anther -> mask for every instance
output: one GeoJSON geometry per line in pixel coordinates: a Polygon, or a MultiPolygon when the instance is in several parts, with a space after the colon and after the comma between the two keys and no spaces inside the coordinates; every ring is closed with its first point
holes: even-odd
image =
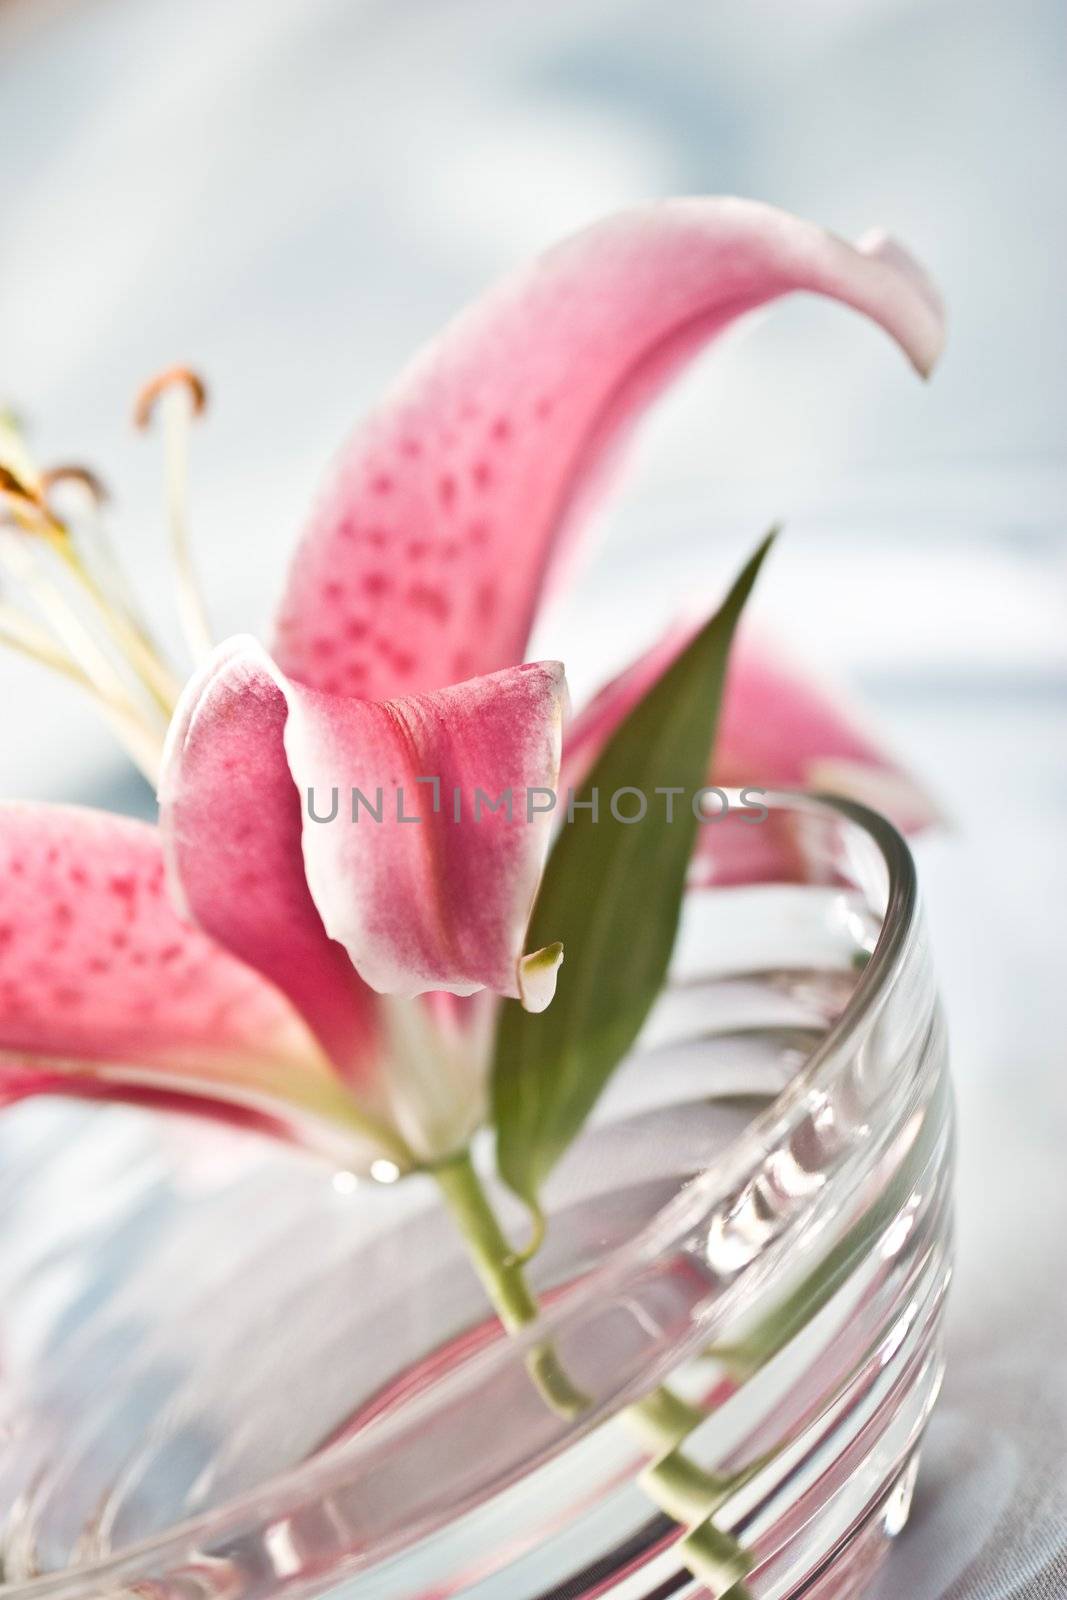
{"type": "Polygon", "coordinates": [[[145,383],[136,396],[133,413],[133,420],[136,427],[144,430],[150,422],[158,402],[165,393],[177,387],[185,387],[192,402],[193,414],[201,414],[207,405],[207,391],[203,380],[191,369],[180,364],[166,368],[145,383]]]}
{"type": "Polygon", "coordinates": [[[41,474],[42,495],[46,498],[56,486],[71,483],[77,484],[85,490],[97,508],[105,505],[110,498],[106,486],[98,475],[90,468],[77,464],[64,464],[44,470],[41,474]]]}
{"type": "Polygon", "coordinates": [[[15,503],[16,507],[25,511],[29,509],[35,514],[39,515],[45,512],[40,490],[36,486],[28,484],[7,466],[0,464],[0,495],[15,503]]]}
{"type": "Polygon", "coordinates": [[[45,627],[0,597],[0,642],[60,673],[91,692],[150,781],[158,771],[162,733],[181,688],[139,618],[124,586],[118,581],[98,512],[107,495],[101,480],[87,467],[63,464],[43,473],[27,454],[18,425],[10,418],[0,418],[0,579],[11,579],[16,590],[26,594],[45,627]],[[51,503],[50,491],[65,483],[77,483],[93,501],[87,517],[83,506],[73,528],[51,503]],[[85,617],[68,587],[51,582],[45,553],[53,555],[91,608],[92,617],[85,617]],[[112,657],[114,647],[137,680],[132,688],[112,657]],[[98,620],[106,637],[102,641],[92,623],[98,620]],[[142,693],[151,701],[153,709],[144,706],[142,693]]]}

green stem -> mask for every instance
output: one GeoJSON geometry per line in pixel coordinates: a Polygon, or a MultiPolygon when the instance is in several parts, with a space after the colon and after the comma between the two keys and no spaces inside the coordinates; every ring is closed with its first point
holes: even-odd
{"type": "MultiPolygon", "coordinates": [[[[737,1479],[705,1472],[680,1449],[683,1440],[705,1419],[706,1413],[661,1386],[622,1412],[621,1420],[653,1459],[640,1475],[639,1484],[659,1508],[689,1529],[679,1546],[688,1567],[720,1600],[752,1600],[743,1580],[752,1562],[737,1540],[714,1525],[714,1513],[736,1485],[737,1479]]],[[[525,1279],[522,1259],[515,1254],[494,1213],[467,1150],[432,1169],[443,1199],[467,1246],[473,1265],[506,1329],[513,1333],[535,1321],[540,1308],[525,1279]]],[[[553,1411],[569,1420],[588,1408],[590,1401],[570,1380],[550,1343],[536,1345],[525,1361],[533,1382],[553,1411]]]]}
{"type": "MultiPolygon", "coordinates": [[[[515,1332],[537,1319],[539,1305],[526,1283],[522,1267],[501,1228],[466,1150],[432,1169],[446,1205],[464,1239],[477,1272],[507,1331],[515,1332]]],[[[538,1345],[527,1355],[526,1363],[529,1374],[551,1408],[566,1419],[576,1416],[588,1407],[589,1399],[571,1383],[550,1345],[538,1345]]]]}

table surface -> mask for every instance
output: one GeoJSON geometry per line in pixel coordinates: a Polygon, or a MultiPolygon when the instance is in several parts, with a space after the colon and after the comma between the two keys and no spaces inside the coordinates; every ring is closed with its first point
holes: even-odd
{"type": "MultiPolygon", "coordinates": [[[[177,358],[205,368],[216,398],[211,425],[196,437],[194,509],[201,560],[221,629],[263,625],[293,531],[325,457],[410,349],[496,272],[593,215],[654,193],[717,191],[756,193],[848,231],[886,222],[931,262],[952,306],[951,345],[942,372],[923,390],[876,334],[825,306],[790,304],[701,363],[652,418],[591,562],[540,632],[544,650],[564,655],[579,695],[695,594],[712,593],[765,524],[785,513],[789,531],[757,602],[762,621],[866,694],[892,740],[939,797],[952,825],[917,848],[951,1028],[960,1116],[959,1244],[946,1390],[931,1427],[913,1517],[879,1590],[885,1600],[1060,1600],[1067,1592],[1067,1275],[1067,1080],[1062,1043],[1067,786],[1067,473],[1062,445],[1067,336],[1061,286],[1067,214],[1045,169],[1067,130],[1062,16],[1053,0],[945,0],[730,7],[646,3],[356,3],[339,0],[151,0],[8,0],[0,6],[0,145],[5,151],[4,251],[0,260],[0,397],[26,412],[44,456],[92,460],[118,488],[117,535],[148,592],[166,599],[155,451],[124,428],[130,395],[145,374],[177,358]]],[[[3,792],[144,809],[145,795],[70,698],[29,669],[4,661],[3,792]]]]}

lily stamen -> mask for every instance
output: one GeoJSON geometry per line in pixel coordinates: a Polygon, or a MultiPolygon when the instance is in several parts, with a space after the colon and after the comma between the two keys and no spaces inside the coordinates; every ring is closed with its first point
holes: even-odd
{"type": "Polygon", "coordinates": [[[57,645],[49,633],[9,603],[0,599],[0,642],[26,656],[69,678],[94,695],[100,694],[97,686],[85,671],[57,645]]]}
{"type": "Polygon", "coordinates": [[[49,541],[67,568],[94,606],[117,648],[128,661],[160,710],[169,718],[172,714],[182,686],[146,638],[144,630],[115,608],[110,597],[80,557],[65,527],[60,527],[49,533],[49,541]]]}
{"type": "Polygon", "coordinates": [[[10,530],[0,545],[0,567],[28,598],[44,626],[7,607],[0,641],[38,660],[89,690],[138,766],[153,783],[158,772],[164,734],[182,687],[141,617],[136,602],[112,550],[99,510],[107,498],[103,483],[91,469],[71,463],[40,471],[30,456],[17,423],[0,420],[0,526],[10,530]],[[39,554],[42,545],[52,552],[89,605],[99,627],[46,571],[39,554]],[[89,515],[61,513],[54,502],[55,491],[76,484],[92,501],[89,515]]]}
{"type": "Polygon", "coordinates": [[[42,501],[39,487],[28,482],[8,466],[0,463],[0,501],[8,506],[10,514],[17,520],[38,514],[42,508],[42,501]]]}
{"type": "Polygon", "coordinates": [[[8,538],[0,542],[0,572],[5,572],[16,587],[28,595],[48,625],[46,629],[8,603],[0,601],[0,641],[51,668],[89,692],[126,749],[151,784],[157,781],[165,726],[132,697],[123,678],[61,591],[48,579],[21,540],[8,538]]]}
{"type": "Polygon", "coordinates": [[[195,664],[200,662],[213,648],[214,638],[203,595],[193,563],[188,514],[188,453],[190,422],[206,408],[207,390],[201,378],[189,368],[177,365],[160,372],[141,389],[134,403],[134,425],[144,430],[158,409],[162,418],[165,468],[166,503],[173,559],[176,571],[179,614],[182,629],[195,664]]]}
{"type": "Polygon", "coordinates": [[[58,466],[46,469],[39,475],[44,494],[47,498],[58,484],[76,483],[86,491],[96,508],[105,504],[109,498],[107,489],[100,477],[90,468],[79,464],[65,463],[58,466]]]}
{"type": "Polygon", "coordinates": [[[1,469],[0,485],[9,501],[12,519],[25,532],[37,537],[53,551],[94,607],[116,647],[128,662],[159,709],[170,718],[182,687],[148,637],[146,630],[115,605],[113,599],[81,557],[66,523],[59,519],[40,493],[34,493],[10,472],[1,469]]]}
{"type": "Polygon", "coordinates": [[[97,687],[110,697],[125,692],[123,681],[109,659],[63,594],[40,569],[40,565],[21,541],[7,537],[0,546],[0,569],[5,571],[15,587],[27,594],[71,658],[97,687]]]}
{"type": "Polygon", "coordinates": [[[110,497],[105,484],[92,469],[76,464],[65,464],[42,471],[40,476],[43,493],[58,520],[65,521],[61,511],[55,511],[53,496],[55,490],[70,486],[81,489],[88,504],[75,518],[79,546],[87,550],[95,570],[113,605],[124,613],[129,624],[140,634],[146,645],[158,652],[138,611],[138,605],[114,549],[102,512],[110,497]]]}
{"type": "Polygon", "coordinates": [[[154,788],[158,782],[160,763],[160,743],[158,731],[149,726],[139,708],[123,694],[121,698],[111,698],[75,660],[56,644],[48,632],[9,604],[0,600],[0,644],[32,660],[71,681],[96,702],[131,757],[154,788]]]}

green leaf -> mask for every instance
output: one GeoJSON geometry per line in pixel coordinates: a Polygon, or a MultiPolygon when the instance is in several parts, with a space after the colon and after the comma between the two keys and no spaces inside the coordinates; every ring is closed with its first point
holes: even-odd
{"type": "Polygon", "coordinates": [[[537,1214],[539,1185],[581,1128],[613,1071],[632,1044],[664,981],[677,931],[688,866],[698,825],[691,799],[707,781],[730,646],[741,613],[775,533],[771,532],[744,568],[721,607],[615,731],[576,798],[573,820],[563,825],[548,862],[529,930],[529,949],[562,940],[566,952],[555,997],[546,1010],[534,1015],[514,1003],[502,1007],[492,1082],[492,1113],[498,1139],[497,1158],[501,1177],[537,1214]],[[648,798],[648,811],[640,822],[621,823],[611,814],[610,797],[623,788],[637,788],[648,798]],[[656,788],[681,788],[668,823],[666,802],[656,788]],[[598,821],[582,805],[596,790],[600,800],[598,821]]]}

